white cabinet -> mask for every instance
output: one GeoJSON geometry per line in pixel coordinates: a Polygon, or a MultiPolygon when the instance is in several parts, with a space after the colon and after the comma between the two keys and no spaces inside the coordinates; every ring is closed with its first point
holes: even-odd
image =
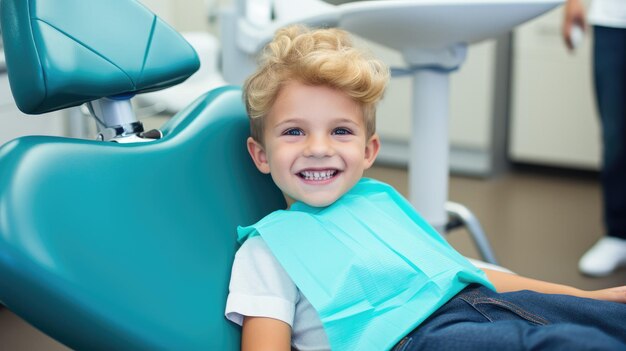
{"type": "Polygon", "coordinates": [[[563,43],[560,30],[564,11],[560,8],[520,27],[515,31],[514,38],[510,141],[509,155],[513,161],[544,165],[583,169],[598,169],[600,165],[600,132],[592,85],[591,35],[586,35],[582,45],[573,53],[568,53],[563,43]]]}

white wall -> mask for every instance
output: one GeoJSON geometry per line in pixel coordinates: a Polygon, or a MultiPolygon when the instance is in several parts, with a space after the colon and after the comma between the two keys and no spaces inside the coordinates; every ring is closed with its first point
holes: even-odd
{"type": "Polygon", "coordinates": [[[182,1],[170,0],[138,0],[144,5],[175,28],[178,31],[208,31],[215,32],[215,26],[213,26],[211,16],[215,15],[220,6],[228,5],[233,0],[186,0],[182,1]]]}

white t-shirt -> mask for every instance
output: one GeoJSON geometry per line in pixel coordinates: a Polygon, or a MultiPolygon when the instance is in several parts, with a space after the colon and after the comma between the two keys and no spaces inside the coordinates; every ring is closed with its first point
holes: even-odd
{"type": "Polygon", "coordinates": [[[329,342],[317,312],[296,286],[287,273],[273,255],[267,245],[259,235],[245,241],[236,254],[233,265],[225,314],[226,318],[235,323],[242,325],[244,316],[266,317],[280,320],[290,325],[292,329],[292,345],[295,349],[304,351],[323,350],[330,350],[329,342]]]}
{"type": "Polygon", "coordinates": [[[608,27],[626,28],[626,0],[593,0],[590,7],[588,18],[589,23],[596,25],[608,27]]]}

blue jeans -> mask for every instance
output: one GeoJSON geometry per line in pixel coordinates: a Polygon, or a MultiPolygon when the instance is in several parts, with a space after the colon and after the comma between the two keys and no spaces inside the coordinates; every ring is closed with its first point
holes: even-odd
{"type": "Polygon", "coordinates": [[[603,162],[601,180],[603,195],[604,219],[607,235],[626,239],[626,28],[614,28],[594,26],[594,47],[593,51],[594,65],[594,77],[596,100],[601,121],[602,133],[602,158],[603,162]]]}
{"type": "Polygon", "coordinates": [[[526,350],[626,350],[626,304],[587,299],[564,295],[550,295],[527,291],[522,291],[500,294],[478,285],[470,285],[445,304],[418,327],[399,342],[392,350],[399,351],[434,350],[440,351],[451,350],[475,350],[479,351],[526,350]]]}

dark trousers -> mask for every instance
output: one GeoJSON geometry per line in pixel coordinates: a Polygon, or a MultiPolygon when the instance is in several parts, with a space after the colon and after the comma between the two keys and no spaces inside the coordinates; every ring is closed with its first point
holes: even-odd
{"type": "Polygon", "coordinates": [[[595,90],[598,108],[601,121],[603,148],[603,162],[601,178],[603,195],[604,217],[607,235],[626,239],[626,29],[594,26],[594,47],[593,51],[595,90]]]}
{"type": "Polygon", "coordinates": [[[626,304],[579,298],[571,296],[542,294],[529,291],[522,291],[499,294],[479,285],[471,285],[455,296],[397,344],[392,350],[399,351],[435,350],[439,351],[454,350],[498,351],[503,350],[626,350],[626,304]]]}

